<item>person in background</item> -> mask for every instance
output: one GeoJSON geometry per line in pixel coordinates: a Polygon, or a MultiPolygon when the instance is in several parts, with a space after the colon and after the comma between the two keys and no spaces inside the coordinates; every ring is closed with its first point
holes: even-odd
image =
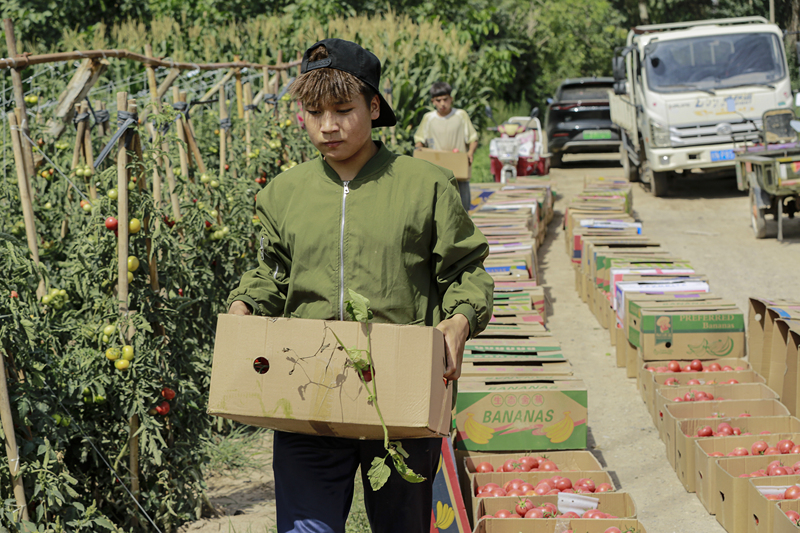
{"type": "MultiPolygon", "coordinates": [[[[472,165],[475,151],[478,144],[478,135],[466,111],[453,107],[452,88],[447,82],[437,82],[432,85],[430,91],[432,102],[435,110],[425,114],[419,127],[415,133],[414,138],[416,148],[425,147],[436,150],[466,152],[468,156],[470,165],[472,165]]],[[[459,191],[464,209],[468,211],[471,203],[471,197],[469,180],[458,179],[459,191]]]]}

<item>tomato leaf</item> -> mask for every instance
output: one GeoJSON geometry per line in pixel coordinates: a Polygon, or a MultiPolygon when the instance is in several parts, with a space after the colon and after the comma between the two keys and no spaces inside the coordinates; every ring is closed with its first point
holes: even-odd
{"type": "Polygon", "coordinates": [[[402,445],[401,441],[392,441],[388,444],[392,447],[405,458],[408,458],[409,456],[408,452],[405,451],[402,445]]]}
{"type": "Polygon", "coordinates": [[[372,461],[372,465],[367,474],[372,490],[376,491],[383,487],[388,480],[391,473],[390,467],[385,463],[386,457],[381,458],[376,456],[372,461]]]}
{"type": "Polygon", "coordinates": [[[407,466],[402,456],[394,450],[390,450],[390,454],[394,463],[396,469],[403,479],[412,483],[419,483],[425,480],[426,478],[417,474],[407,466]]]}
{"type": "Polygon", "coordinates": [[[373,316],[372,312],[369,308],[370,302],[368,299],[352,290],[353,289],[348,289],[351,299],[346,301],[346,310],[353,320],[364,323],[368,322],[373,316]]]}

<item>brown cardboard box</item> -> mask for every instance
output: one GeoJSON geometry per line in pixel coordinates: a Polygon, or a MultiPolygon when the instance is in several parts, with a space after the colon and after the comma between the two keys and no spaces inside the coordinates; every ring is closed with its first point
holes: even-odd
{"type": "Polygon", "coordinates": [[[743,413],[748,413],[753,417],[776,416],[790,416],[787,408],[777,399],[758,400],[754,399],[734,400],[672,403],[665,404],[658,420],[657,427],[660,435],[666,446],[668,451],[675,448],[675,434],[678,421],[686,419],[713,418],[737,418],[743,413]]]}
{"type": "Polygon", "coordinates": [[[765,324],[767,307],[787,303],[786,301],[780,300],[770,300],[754,297],[749,298],[748,321],[748,343],[747,352],[754,370],[763,374],[761,366],[765,324]]]}
{"type": "MultiPolygon", "coordinates": [[[[211,380],[208,413],[248,424],[291,432],[356,438],[383,439],[384,433],[376,409],[368,400],[369,394],[348,361],[347,352],[340,349],[334,334],[349,348],[368,349],[367,326],[354,322],[275,318],[219,314],[211,380]],[[266,359],[266,371],[259,373],[253,365],[260,358],[266,359]]],[[[452,385],[446,386],[442,378],[445,366],[443,336],[436,328],[408,325],[369,324],[375,381],[379,385],[378,403],[392,439],[443,436],[450,434],[452,385]]]]}
{"type": "Polygon", "coordinates": [[[784,500],[782,501],[778,501],[776,506],[773,509],[773,533],[797,533],[797,527],[784,512],[791,510],[800,513],[800,500],[784,500]]]}
{"type": "Polygon", "coordinates": [[[414,157],[425,160],[452,171],[457,179],[465,181],[471,179],[471,166],[469,163],[469,158],[467,153],[461,152],[443,151],[424,148],[414,150],[414,157]]]}
{"type": "Polygon", "coordinates": [[[767,307],[764,318],[764,323],[762,339],[763,340],[760,355],[761,360],[760,362],[761,366],[758,372],[767,377],[770,372],[770,358],[772,351],[773,330],[775,321],[782,318],[797,318],[796,313],[800,312],[800,304],[794,303],[789,304],[783,304],[767,307]]]}
{"type": "Polygon", "coordinates": [[[738,309],[730,308],[715,310],[709,308],[680,311],[643,310],[637,327],[638,337],[629,330],[629,340],[642,350],[644,360],[705,359],[728,357],[745,357],[745,335],[744,316],[738,309]]]}
{"type": "Polygon", "coordinates": [[[628,343],[626,334],[624,328],[619,326],[615,329],[617,337],[615,348],[616,346],[616,366],[619,368],[626,368],[626,350],[628,343]]]}
{"type": "MultiPolygon", "coordinates": [[[[718,458],[715,466],[717,490],[713,497],[716,501],[716,519],[724,527],[728,533],[746,533],[748,529],[748,491],[751,479],[766,480],[770,477],[755,478],[739,477],[743,474],[749,474],[759,469],[766,467],[779,456],[752,456],[748,457],[718,458]]],[[[771,479],[778,479],[778,476],[771,479]]]]}
{"type": "Polygon", "coordinates": [[[513,375],[520,376],[572,376],[572,365],[564,358],[557,359],[552,356],[546,357],[533,357],[529,358],[503,354],[465,354],[461,376],[463,378],[478,378],[513,375]]]}
{"type": "MultiPolygon", "coordinates": [[[[598,503],[596,509],[623,519],[630,518],[636,518],[636,506],[629,493],[623,492],[607,492],[582,495],[598,499],[598,503]]],[[[481,498],[480,503],[475,516],[480,517],[487,515],[493,515],[502,509],[506,509],[513,513],[521,497],[506,497],[481,498]]],[[[534,506],[540,506],[548,502],[558,506],[558,495],[545,495],[543,496],[528,496],[534,506]]]]}
{"type": "Polygon", "coordinates": [[[793,417],[738,417],[740,418],[711,420],[707,419],[689,419],[678,422],[678,428],[675,434],[675,470],[679,478],[688,492],[696,492],[696,457],[695,442],[709,439],[695,436],[701,427],[709,426],[715,431],[719,423],[726,422],[740,429],[742,433],[753,433],[748,438],[758,436],[772,444],[779,442],[768,435],[758,435],[765,430],[771,434],[800,432],[800,420],[793,417]]]}
{"type": "Polygon", "coordinates": [[[790,486],[800,484],[800,475],[788,475],[786,476],[775,476],[752,478],[749,479],[749,484],[747,488],[747,533],[773,533],[773,522],[778,501],[767,499],[758,488],[763,487],[786,488],[790,486]]]}
{"type": "Polygon", "coordinates": [[[782,400],[792,414],[796,416],[800,411],[800,327],[790,324],[786,349],[786,371],[784,379],[782,400]]]}
{"type": "MultiPolygon", "coordinates": [[[[655,423],[656,418],[655,403],[655,393],[662,388],[667,389],[682,385],[686,385],[689,380],[696,379],[702,384],[722,384],[732,379],[736,380],[740,383],[765,383],[764,378],[751,370],[731,371],[699,372],[657,373],[643,370],[647,375],[642,374],[640,381],[640,391],[655,423]],[[663,385],[668,379],[678,379],[678,385],[663,385]]],[[[729,361],[724,364],[731,366],[729,361]]],[[[737,359],[730,362],[741,361],[737,359]]],[[[726,360],[721,360],[720,363],[726,360]]]]}
{"type": "MultiPolygon", "coordinates": [[[[749,452],[753,443],[763,440],[773,445],[782,440],[787,439],[800,443],[800,431],[790,433],[778,433],[767,435],[759,435],[719,437],[704,438],[695,440],[695,488],[697,496],[709,512],[711,514],[717,514],[716,501],[712,496],[716,493],[716,472],[715,465],[718,458],[710,455],[713,452],[719,452],[726,455],[738,447],[744,447],[749,452]]],[[[792,416],[789,421],[784,423],[792,427],[800,427],[800,421],[792,416]]],[[[769,422],[790,417],[761,417],[760,420],[769,422]]],[[[730,419],[729,424],[734,425],[733,420],[738,421],[742,419],[730,419]]]]}
{"type": "Polygon", "coordinates": [[[562,378],[536,377],[510,380],[499,376],[500,383],[490,378],[460,380],[455,409],[456,438],[455,442],[458,449],[489,451],[539,450],[573,450],[586,448],[588,405],[587,390],[583,381],[568,377],[562,378]]]}
{"type": "MultiPolygon", "coordinates": [[[[688,372],[684,372],[673,374],[666,372],[660,373],[655,370],[661,367],[667,368],[668,362],[660,361],[653,361],[645,362],[637,352],[637,386],[646,402],[654,402],[655,393],[650,384],[653,379],[653,374],[662,375],[666,378],[671,376],[676,377],[682,374],[688,374],[688,372]],[[648,395],[642,389],[651,388],[648,395]]],[[[700,360],[704,367],[715,362],[723,367],[729,366],[734,369],[732,372],[738,372],[751,370],[749,364],[745,359],[735,358],[725,358],[716,360],[700,360]]],[[[689,360],[677,360],[683,369],[692,362],[689,360]]]]}
{"type": "Polygon", "coordinates": [[[481,500],[486,498],[477,498],[478,491],[478,487],[490,482],[495,483],[502,487],[504,483],[513,479],[520,479],[531,484],[535,487],[542,480],[550,478],[554,475],[560,475],[569,479],[574,483],[579,479],[584,478],[591,479],[597,485],[603,483],[607,483],[614,487],[614,491],[618,490],[611,476],[606,471],[583,471],[561,472],[532,472],[500,473],[477,473],[472,478],[469,493],[473,501],[472,502],[473,516],[476,522],[479,517],[476,513],[481,507],[481,500]]]}
{"type": "Polygon", "coordinates": [[[642,523],[635,519],[571,519],[567,520],[561,519],[502,519],[491,518],[480,520],[476,525],[473,533],[561,533],[566,530],[582,533],[604,533],[609,527],[616,527],[623,531],[634,533],[647,533],[642,523]]]}
{"type": "MultiPolygon", "coordinates": [[[[768,374],[765,376],[767,380],[767,384],[777,392],[782,398],[787,368],[787,348],[790,328],[800,332],[800,320],[785,318],[781,318],[774,321],[771,348],[769,355],[768,374]]],[[[789,387],[796,390],[797,386],[796,382],[790,380],[789,387]]],[[[792,398],[796,397],[796,393],[792,393],[792,398]]],[[[767,353],[763,355],[767,358],[767,353]]]]}

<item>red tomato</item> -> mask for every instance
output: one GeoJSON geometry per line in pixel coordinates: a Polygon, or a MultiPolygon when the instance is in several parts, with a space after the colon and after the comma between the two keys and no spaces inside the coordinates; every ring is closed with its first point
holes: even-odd
{"type": "Polygon", "coordinates": [[[713,432],[712,428],[709,426],[702,426],[697,432],[697,436],[700,437],[708,437],[712,436],[713,432]]]}
{"type": "Polygon", "coordinates": [[[686,385],[701,385],[701,384],[700,380],[696,379],[691,379],[687,381],[686,385]]]}
{"type": "Polygon", "coordinates": [[[668,363],[667,368],[668,368],[670,372],[679,372],[681,371],[681,367],[679,362],[673,360],[668,363]]]}
{"type": "Polygon", "coordinates": [[[507,494],[506,490],[501,487],[491,488],[492,495],[495,497],[502,497],[507,495],[507,494]]]}
{"type": "Polygon", "coordinates": [[[476,472],[480,473],[493,472],[494,472],[494,469],[491,463],[487,462],[482,462],[476,466],[476,472]]]}
{"type": "Polygon", "coordinates": [[[503,464],[503,472],[521,472],[520,465],[516,460],[510,459],[503,464]]]}
{"type": "Polygon", "coordinates": [[[754,443],[751,447],[751,455],[763,455],[765,450],[770,446],[766,442],[762,440],[763,441],[758,441],[754,443]]]}
{"type": "Polygon", "coordinates": [[[686,392],[683,398],[683,401],[695,401],[695,397],[694,393],[690,392],[686,392]]]}
{"type": "Polygon", "coordinates": [[[800,499],[800,486],[794,485],[788,488],[787,488],[784,494],[784,499],[800,499]]]}
{"type": "Polygon", "coordinates": [[[526,495],[530,495],[528,493],[534,491],[535,487],[531,484],[526,482],[521,485],[519,489],[521,491],[526,495]]]}
{"type": "Polygon", "coordinates": [[[746,448],[742,447],[737,447],[731,452],[733,456],[745,456],[749,455],[749,453],[746,448]]]}
{"type": "Polygon", "coordinates": [[[763,455],[779,455],[781,454],[780,450],[776,447],[772,446],[773,447],[769,447],[765,450],[763,455]]]}
{"type": "Polygon", "coordinates": [[[586,478],[583,478],[578,480],[578,484],[579,483],[585,484],[590,491],[593,492],[597,489],[596,488],[594,481],[590,479],[586,478]]]}
{"type": "Polygon", "coordinates": [[[540,483],[535,487],[534,492],[538,495],[545,495],[552,489],[548,484],[544,483],[540,483]]]}
{"type": "Polygon", "coordinates": [[[176,394],[173,390],[168,387],[164,387],[161,391],[161,395],[167,400],[172,400],[175,398],[176,394]]]}
{"type": "Polygon", "coordinates": [[[675,378],[668,378],[664,381],[664,385],[667,386],[679,385],[679,381],[675,378]]]}
{"type": "Polygon", "coordinates": [[[771,476],[779,476],[788,475],[788,471],[784,467],[778,466],[768,471],[768,475],[771,476]]]}
{"type": "Polygon", "coordinates": [[[557,514],[558,510],[556,505],[550,502],[546,502],[540,507],[545,510],[545,513],[549,513],[553,515],[557,514]]]}
{"type": "Polygon", "coordinates": [[[733,430],[734,435],[741,435],[741,429],[738,427],[734,427],[733,430]]]}
{"type": "Polygon", "coordinates": [[[710,394],[705,392],[706,391],[696,391],[694,394],[696,401],[705,401],[711,399],[712,399],[710,394]]]}
{"type": "Polygon", "coordinates": [[[800,454],[800,445],[795,445],[790,451],[789,453],[792,454],[800,454]]]}
{"type": "Polygon", "coordinates": [[[597,486],[595,490],[596,493],[601,492],[611,492],[614,490],[612,485],[608,483],[602,483],[598,485],[597,486]]]}
{"type": "Polygon", "coordinates": [[[779,441],[775,446],[780,450],[781,454],[786,454],[790,453],[795,446],[794,442],[788,439],[779,441]]]}
{"type": "Polygon", "coordinates": [[[524,492],[518,489],[511,489],[507,491],[506,496],[512,497],[511,496],[517,497],[522,496],[523,496],[524,492]]]}
{"type": "MultiPolygon", "coordinates": [[[[684,400],[684,399],[680,397],[677,397],[673,399],[673,402],[683,402],[684,400]]],[[[664,414],[660,415],[663,416],[663,415],[664,414]]]]}
{"type": "Polygon", "coordinates": [[[579,516],[577,513],[570,511],[561,515],[561,518],[580,518],[580,514],[579,516]]]}
{"type": "Polygon", "coordinates": [[[157,413],[161,415],[165,415],[169,413],[170,409],[170,405],[167,401],[163,401],[155,408],[157,413]]]}
{"type": "Polygon", "coordinates": [[[709,456],[714,457],[722,457],[725,455],[721,452],[716,451],[714,452],[709,453],[709,456]]]}
{"type": "Polygon", "coordinates": [[[518,517],[520,516],[516,514],[504,509],[502,509],[497,511],[494,515],[495,518],[507,518],[518,517]]]}
{"type": "Polygon", "coordinates": [[[785,499],[785,498],[779,495],[767,495],[764,497],[768,500],[780,500],[785,499]]]}
{"type": "Polygon", "coordinates": [[[567,478],[561,478],[563,479],[559,479],[556,483],[556,487],[555,488],[561,491],[572,488],[573,486],[571,481],[567,478]]]}
{"type": "Polygon", "coordinates": [[[720,371],[722,370],[721,365],[720,365],[717,363],[711,363],[708,367],[710,371],[715,372],[720,371]]]}
{"type": "Polygon", "coordinates": [[[703,370],[703,366],[701,361],[697,359],[696,359],[691,361],[691,362],[688,366],[694,371],[701,371],[703,370]]]}
{"type": "Polygon", "coordinates": [[[525,518],[544,518],[544,512],[542,508],[533,508],[529,510],[523,515],[524,517],[525,518]]]}
{"type": "Polygon", "coordinates": [[[555,463],[553,461],[547,460],[543,460],[539,465],[538,470],[541,471],[557,471],[559,470],[555,463]]]}
{"type": "Polygon", "coordinates": [[[541,459],[528,456],[524,456],[520,457],[518,461],[521,466],[528,468],[525,471],[533,470],[538,468],[541,459]]]}
{"type": "Polygon", "coordinates": [[[116,218],[112,217],[108,217],[105,221],[105,226],[108,230],[112,231],[117,230],[118,226],[118,222],[116,218]]]}
{"type": "Polygon", "coordinates": [[[525,483],[523,480],[516,478],[505,483],[503,487],[506,491],[508,491],[512,489],[517,490],[525,483]]]}
{"type": "Polygon", "coordinates": [[[685,372],[692,372],[694,371],[691,366],[692,365],[687,365],[683,367],[682,371],[685,372]]]}
{"type": "Polygon", "coordinates": [[[800,518],[800,514],[795,511],[791,510],[786,510],[785,513],[788,518],[794,523],[796,524],[800,518]]]}
{"type": "Polygon", "coordinates": [[[610,527],[605,530],[604,533],[621,533],[621,531],[619,528],[615,527],[610,527]]]}
{"type": "Polygon", "coordinates": [[[725,382],[725,384],[737,384],[739,383],[738,380],[734,379],[730,379],[729,381],[725,382]]]}
{"type": "Polygon", "coordinates": [[[733,371],[733,368],[730,366],[726,365],[722,367],[722,371],[733,371]]]}

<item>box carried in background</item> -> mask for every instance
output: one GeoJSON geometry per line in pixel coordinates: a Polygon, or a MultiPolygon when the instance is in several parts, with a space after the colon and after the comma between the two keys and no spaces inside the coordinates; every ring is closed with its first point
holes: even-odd
{"type": "Polygon", "coordinates": [[[471,167],[467,153],[461,152],[444,151],[425,148],[414,149],[414,157],[427,161],[452,171],[455,176],[458,180],[469,180],[471,177],[471,167]]]}

